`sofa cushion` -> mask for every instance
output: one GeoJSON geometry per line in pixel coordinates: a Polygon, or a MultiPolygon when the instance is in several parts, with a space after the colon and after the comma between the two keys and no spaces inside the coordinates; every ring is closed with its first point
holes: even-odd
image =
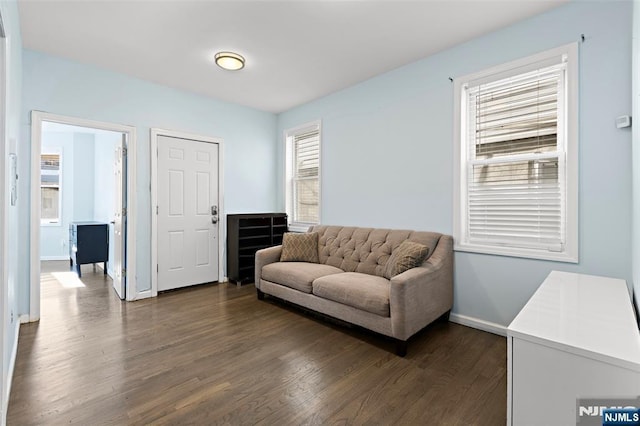
{"type": "Polygon", "coordinates": [[[428,255],[429,249],[425,245],[409,241],[403,241],[393,252],[387,262],[384,271],[383,276],[388,279],[391,279],[392,277],[422,264],[428,255]]]}
{"type": "Polygon", "coordinates": [[[318,263],[318,235],[316,232],[306,233],[296,233],[288,232],[283,235],[281,258],[280,256],[280,261],[285,262],[303,262],[318,263]]]}
{"type": "Polygon", "coordinates": [[[319,236],[318,244],[319,258],[319,263],[331,265],[339,268],[346,272],[359,272],[383,277],[387,262],[392,253],[398,248],[403,241],[408,240],[422,244],[429,248],[429,255],[433,253],[442,234],[422,231],[398,230],[317,225],[310,228],[310,232],[317,232],[319,236]]]}
{"type": "Polygon", "coordinates": [[[313,294],[319,297],[330,300],[385,317],[390,317],[389,299],[390,285],[390,281],[384,278],[356,272],[347,272],[345,273],[335,274],[324,276],[315,280],[312,287],[313,294]]]}
{"type": "Polygon", "coordinates": [[[318,278],[326,275],[343,273],[343,271],[338,268],[328,265],[314,263],[298,262],[277,262],[263,266],[261,278],[265,280],[285,286],[307,293],[311,293],[312,289],[312,282],[318,278]]]}

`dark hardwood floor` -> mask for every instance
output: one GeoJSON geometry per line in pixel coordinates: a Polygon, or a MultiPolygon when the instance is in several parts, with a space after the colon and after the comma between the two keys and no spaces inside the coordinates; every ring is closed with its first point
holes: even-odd
{"type": "Polygon", "coordinates": [[[93,274],[90,266],[83,266],[82,286],[68,271],[68,262],[44,262],[43,267],[41,322],[22,325],[8,413],[8,425],[61,424],[101,425],[105,424],[286,425],[374,424],[389,425],[503,425],[506,421],[506,339],[452,323],[435,323],[411,339],[406,358],[395,356],[393,341],[358,328],[351,328],[310,315],[274,299],[256,300],[254,285],[211,284],[161,294],[158,298],[129,303],[120,301],[100,270],[93,274]]]}

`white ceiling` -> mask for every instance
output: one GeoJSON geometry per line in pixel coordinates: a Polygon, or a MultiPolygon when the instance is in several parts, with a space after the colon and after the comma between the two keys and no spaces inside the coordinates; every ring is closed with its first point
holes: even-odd
{"type": "Polygon", "coordinates": [[[61,0],[19,0],[23,44],[26,48],[94,65],[154,82],[271,112],[277,113],[326,95],[494,30],[561,5],[570,0],[531,0],[331,1],[241,1],[135,0],[129,1],[61,0]],[[223,71],[213,63],[214,52],[228,50],[242,54],[247,60],[245,69],[237,72],[223,71]]]}

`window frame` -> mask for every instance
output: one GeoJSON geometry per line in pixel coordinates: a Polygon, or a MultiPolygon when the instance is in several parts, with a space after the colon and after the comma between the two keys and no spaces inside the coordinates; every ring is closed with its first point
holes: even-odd
{"type": "Polygon", "coordinates": [[[321,223],[322,187],[321,183],[322,167],[322,132],[320,120],[315,120],[284,131],[285,147],[285,209],[288,216],[289,224],[289,230],[293,232],[305,232],[312,226],[321,223]],[[294,175],[293,158],[294,154],[293,143],[294,137],[299,134],[305,133],[316,130],[318,133],[318,172],[317,176],[318,182],[318,223],[297,221],[295,217],[294,200],[294,175]]]}
{"type": "Polygon", "coordinates": [[[575,263],[579,262],[579,249],[578,232],[579,228],[578,205],[578,149],[579,132],[578,119],[579,96],[578,67],[578,43],[572,43],[460,77],[454,78],[454,221],[453,225],[454,243],[454,250],[458,251],[575,263]],[[566,63],[566,72],[564,105],[565,111],[564,120],[558,119],[558,139],[563,138],[563,151],[558,154],[564,157],[565,174],[557,176],[565,192],[565,241],[561,251],[557,252],[540,249],[470,242],[467,233],[467,188],[468,142],[465,135],[467,121],[465,87],[470,81],[481,81],[490,82],[525,73],[534,69],[560,63],[564,59],[566,63]],[[562,120],[565,126],[559,126],[562,120]]]}
{"type": "MultiPolygon", "coordinates": [[[[45,155],[59,155],[58,183],[58,220],[46,219],[42,217],[42,210],[43,206],[40,207],[41,211],[40,215],[41,226],[56,227],[61,227],[63,224],[63,207],[62,203],[63,199],[62,197],[63,185],[63,155],[62,148],[43,148],[39,158],[45,155]]],[[[40,191],[42,195],[42,178],[40,179],[40,191]]],[[[43,172],[42,167],[40,169],[40,176],[42,177],[43,172]]]]}

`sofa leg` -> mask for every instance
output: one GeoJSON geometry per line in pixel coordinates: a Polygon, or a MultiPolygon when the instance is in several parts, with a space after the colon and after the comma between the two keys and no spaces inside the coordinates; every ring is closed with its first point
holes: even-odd
{"type": "Polygon", "coordinates": [[[404,357],[406,356],[408,343],[405,339],[405,341],[401,340],[396,340],[396,355],[400,357],[404,357]]]}
{"type": "Polygon", "coordinates": [[[257,293],[257,296],[258,300],[264,300],[265,296],[264,291],[263,293],[260,289],[256,289],[257,293]]]}

